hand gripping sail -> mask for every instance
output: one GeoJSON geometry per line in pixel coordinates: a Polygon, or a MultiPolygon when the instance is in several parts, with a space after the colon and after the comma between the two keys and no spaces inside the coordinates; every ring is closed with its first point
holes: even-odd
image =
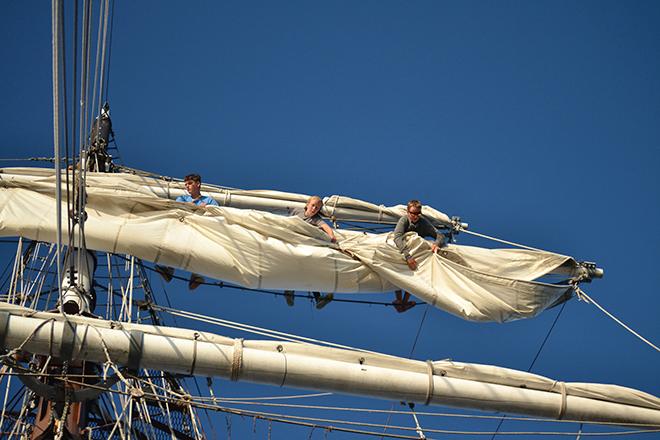
{"type": "MultiPolygon", "coordinates": [[[[439,308],[468,320],[501,322],[532,317],[571,295],[574,286],[567,284],[547,284],[537,280],[549,274],[562,274],[567,279],[576,276],[581,268],[571,257],[540,251],[505,249],[486,249],[450,244],[438,254],[429,253],[430,243],[414,234],[407,237],[409,247],[419,266],[415,272],[408,269],[390,235],[338,230],[339,247],[329,243],[324,233],[296,217],[286,217],[259,210],[212,206],[204,208],[171,201],[167,182],[152,178],[123,174],[87,173],[87,202],[85,232],[87,249],[132,255],[151,262],[172,266],[252,288],[351,293],[372,293],[404,289],[439,308]]],[[[41,241],[54,242],[56,238],[56,206],[54,175],[51,170],[37,169],[0,169],[0,236],[20,236],[41,241]]],[[[365,202],[351,201],[351,207],[370,206],[362,215],[395,216],[396,208],[383,208],[381,213],[365,202]]],[[[433,217],[437,223],[449,218],[440,212],[433,217]]]]}

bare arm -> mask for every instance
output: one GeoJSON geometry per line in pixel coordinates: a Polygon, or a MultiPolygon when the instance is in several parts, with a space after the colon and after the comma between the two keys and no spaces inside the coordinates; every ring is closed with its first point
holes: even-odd
{"type": "Polygon", "coordinates": [[[322,222],[320,226],[320,227],[330,238],[332,242],[336,242],[336,237],[334,234],[333,229],[324,222],[322,222]]]}

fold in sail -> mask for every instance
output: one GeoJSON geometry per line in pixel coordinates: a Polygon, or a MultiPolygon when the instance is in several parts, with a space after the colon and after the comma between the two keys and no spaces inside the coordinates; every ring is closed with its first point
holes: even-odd
{"type": "MultiPolygon", "coordinates": [[[[133,255],[147,261],[176,267],[251,288],[350,293],[373,293],[404,289],[434,306],[467,320],[502,322],[535,316],[572,293],[572,285],[542,283],[538,279],[552,273],[561,273],[569,277],[578,270],[578,263],[570,257],[547,252],[511,249],[487,249],[450,244],[437,254],[429,253],[430,243],[415,234],[406,236],[409,249],[420,265],[415,272],[408,269],[389,233],[377,234],[337,229],[339,247],[330,243],[323,232],[298,218],[274,214],[265,210],[278,212],[305,202],[307,196],[269,191],[212,190],[204,192],[215,197],[222,206],[202,208],[170,200],[183,190],[180,183],[127,174],[87,173],[85,239],[87,249],[133,255]],[[263,205],[262,210],[244,209],[256,200],[263,205]],[[215,193],[225,194],[226,201],[215,193]]],[[[55,176],[51,169],[0,169],[0,236],[20,236],[34,240],[52,242],[56,240],[55,176]]],[[[393,222],[403,213],[404,207],[383,207],[334,195],[325,207],[325,214],[341,219],[393,222]]],[[[437,225],[451,221],[446,215],[426,207],[424,211],[437,225]]],[[[66,202],[62,202],[62,213],[67,213],[66,202]]],[[[69,238],[63,230],[65,244],[69,238]]]]}

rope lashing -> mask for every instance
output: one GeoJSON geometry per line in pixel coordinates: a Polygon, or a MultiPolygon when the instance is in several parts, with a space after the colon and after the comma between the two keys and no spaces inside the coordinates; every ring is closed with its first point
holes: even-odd
{"type": "Polygon", "coordinates": [[[198,347],[198,339],[200,338],[200,334],[197,332],[194,333],[193,348],[193,352],[191,365],[190,374],[194,375],[195,368],[197,359],[198,347]]]}
{"type": "Polygon", "coordinates": [[[428,406],[430,403],[434,393],[434,370],[433,361],[427,359],[426,363],[427,367],[428,379],[429,381],[425,400],[424,404],[428,406]]]}
{"type": "Polygon", "coordinates": [[[567,403],[567,399],[566,386],[565,382],[560,381],[556,381],[554,385],[558,386],[561,396],[561,401],[559,410],[557,418],[557,420],[562,420],[566,412],[567,403]]]}
{"type": "Polygon", "coordinates": [[[230,377],[230,381],[238,381],[240,373],[242,368],[243,354],[243,338],[238,338],[234,340],[233,353],[233,357],[231,366],[230,377]]]}

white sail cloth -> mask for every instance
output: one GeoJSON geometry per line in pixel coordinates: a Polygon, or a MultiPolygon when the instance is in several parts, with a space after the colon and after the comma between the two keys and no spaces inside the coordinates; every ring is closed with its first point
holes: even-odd
{"type": "MultiPolygon", "coordinates": [[[[420,265],[416,271],[409,270],[389,234],[371,234],[353,231],[337,230],[341,249],[330,243],[323,232],[295,217],[286,217],[260,211],[222,207],[198,207],[161,198],[148,188],[158,184],[155,179],[117,174],[87,173],[86,248],[105,252],[129,254],[145,260],[180,268],[252,288],[354,293],[381,292],[403,289],[448,312],[468,320],[501,322],[535,316],[571,292],[571,286],[540,283],[533,280],[555,271],[573,270],[578,266],[570,257],[544,252],[507,249],[493,250],[449,244],[440,254],[431,254],[429,242],[414,234],[408,235],[408,246],[420,265]]],[[[0,169],[0,236],[19,236],[53,243],[56,239],[55,179],[52,170],[39,170],[33,173],[0,169]]],[[[66,202],[62,201],[62,212],[67,213],[66,202]]],[[[64,230],[65,244],[69,238],[64,230]]]]}
{"type": "MultiPolygon", "coordinates": [[[[304,206],[310,196],[308,195],[269,190],[245,190],[222,187],[205,183],[203,186],[204,194],[214,198],[220,206],[259,210],[286,215],[289,209],[304,206]]],[[[406,205],[386,206],[378,205],[344,196],[334,195],[324,198],[324,206],[321,212],[325,217],[339,221],[356,221],[374,223],[396,224],[398,220],[406,211],[406,205]]],[[[123,180],[139,191],[174,200],[179,196],[187,193],[183,182],[164,177],[160,178],[147,177],[140,174],[121,174],[123,180]]],[[[13,175],[25,181],[39,180],[53,175],[52,169],[36,168],[9,168],[0,170],[6,176],[13,175]]],[[[452,224],[449,216],[429,206],[424,206],[424,216],[438,227],[448,227],[452,224]]],[[[95,179],[96,174],[89,173],[89,179],[94,180],[92,186],[108,184],[108,179],[95,179]]],[[[462,227],[468,227],[463,222],[462,227]]]]}

